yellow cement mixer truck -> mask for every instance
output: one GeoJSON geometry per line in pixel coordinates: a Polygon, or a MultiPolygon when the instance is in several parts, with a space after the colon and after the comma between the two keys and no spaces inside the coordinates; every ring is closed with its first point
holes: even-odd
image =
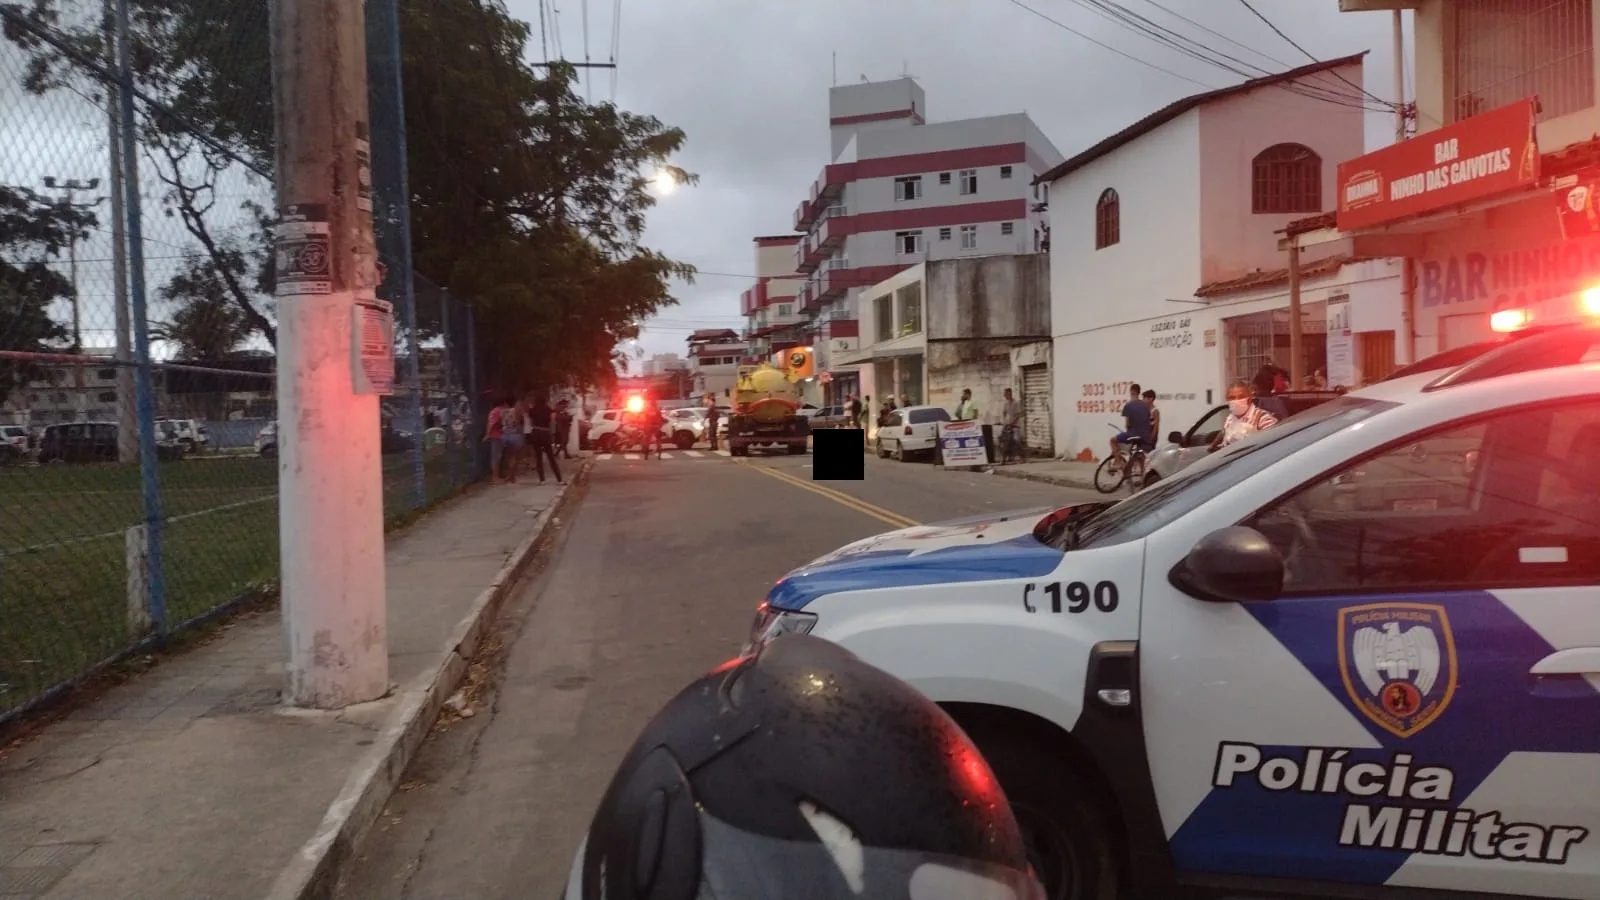
{"type": "Polygon", "coordinates": [[[795,348],[784,352],[782,369],[766,364],[740,367],[735,392],[735,407],[728,424],[729,450],[733,456],[748,456],[751,448],[784,446],[790,454],[803,455],[808,451],[809,421],[799,414],[802,381],[812,376],[815,364],[811,348],[795,348]]]}

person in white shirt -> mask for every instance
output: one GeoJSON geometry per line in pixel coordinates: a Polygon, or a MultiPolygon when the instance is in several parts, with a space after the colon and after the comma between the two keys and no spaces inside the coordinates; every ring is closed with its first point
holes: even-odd
{"type": "Polygon", "coordinates": [[[1229,413],[1222,430],[1212,444],[1212,451],[1230,445],[1252,434],[1275,426],[1278,420],[1270,413],[1255,404],[1251,387],[1243,381],[1236,381],[1228,387],[1226,396],[1229,407],[1229,413]]]}

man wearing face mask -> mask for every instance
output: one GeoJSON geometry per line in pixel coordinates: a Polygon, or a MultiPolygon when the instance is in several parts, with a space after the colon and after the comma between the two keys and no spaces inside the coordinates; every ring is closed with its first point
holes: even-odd
{"type": "Polygon", "coordinates": [[[1215,450],[1232,444],[1259,431],[1274,427],[1278,420],[1270,413],[1255,404],[1250,385],[1242,381],[1235,381],[1228,387],[1226,395],[1229,408],[1229,414],[1221,431],[1210,447],[1215,450]]]}

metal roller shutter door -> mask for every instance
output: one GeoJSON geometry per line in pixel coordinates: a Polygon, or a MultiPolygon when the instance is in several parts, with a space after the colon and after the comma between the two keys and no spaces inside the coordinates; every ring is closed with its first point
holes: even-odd
{"type": "Polygon", "coordinates": [[[1052,455],[1051,402],[1051,377],[1048,365],[1042,364],[1022,367],[1022,385],[1024,416],[1024,440],[1031,453],[1042,453],[1052,455]]]}

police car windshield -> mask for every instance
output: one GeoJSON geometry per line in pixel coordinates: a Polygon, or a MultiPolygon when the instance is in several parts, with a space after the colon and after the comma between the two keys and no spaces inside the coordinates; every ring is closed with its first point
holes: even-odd
{"type": "Polygon", "coordinates": [[[1139,539],[1190,512],[1227,489],[1317,441],[1398,404],[1349,396],[1314,407],[1294,416],[1227,449],[1213,454],[1168,479],[1142,490],[1083,523],[1070,543],[1072,549],[1108,545],[1139,539]]]}

